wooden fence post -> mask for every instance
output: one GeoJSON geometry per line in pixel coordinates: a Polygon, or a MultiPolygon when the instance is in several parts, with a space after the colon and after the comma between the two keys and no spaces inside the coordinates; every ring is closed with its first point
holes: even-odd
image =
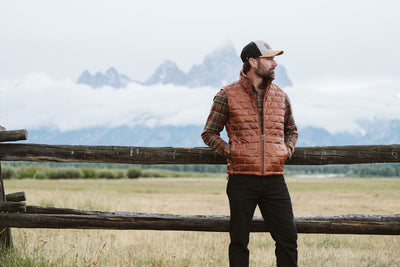
{"type": "MultiPolygon", "coordinates": [[[[10,131],[6,131],[5,127],[0,126],[0,142],[16,141],[21,140],[27,140],[27,131],[26,129],[10,131]]],[[[13,246],[11,234],[11,230],[9,227],[0,225],[0,250],[13,248],[13,246]]],[[[0,164],[0,202],[4,202],[7,201],[7,200],[4,187],[3,178],[1,167],[1,161],[0,164]]],[[[22,197],[19,194],[18,197],[22,197]]],[[[4,212],[6,211],[1,211],[4,212]]]]}
{"type": "MultiPolygon", "coordinates": [[[[11,229],[8,227],[4,227],[0,225],[0,249],[7,249],[12,248],[13,244],[12,245],[11,229]]],[[[3,177],[1,167],[1,161],[0,163],[0,201],[6,201],[4,186],[3,181],[3,177]]]]}

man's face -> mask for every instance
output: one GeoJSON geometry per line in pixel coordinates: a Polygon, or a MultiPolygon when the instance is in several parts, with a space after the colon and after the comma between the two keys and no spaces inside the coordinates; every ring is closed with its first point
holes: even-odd
{"type": "Polygon", "coordinates": [[[272,79],[275,77],[275,73],[274,70],[277,65],[276,60],[275,62],[274,57],[270,57],[268,58],[257,58],[257,62],[258,62],[255,72],[258,76],[264,79],[272,79]]]}

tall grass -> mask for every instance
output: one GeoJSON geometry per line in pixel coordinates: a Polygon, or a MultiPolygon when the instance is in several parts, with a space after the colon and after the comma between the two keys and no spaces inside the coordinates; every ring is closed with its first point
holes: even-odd
{"type": "MultiPolygon", "coordinates": [[[[12,229],[15,251],[0,256],[0,266],[228,266],[227,252],[229,241],[228,233],[189,232],[180,231],[108,230],[15,229],[12,229]]],[[[50,206],[110,211],[114,210],[156,213],[189,214],[229,214],[228,200],[225,193],[226,179],[145,178],[147,179],[47,180],[5,180],[6,192],[26,191],[28,205],[50,206]]],[[[384,214],[397,213],[400,206],[400,180],[392,179],[288,179],[288,185],[291,193],[295,216],[333,215],[358,213],[373,214],[384,214]]],[[[400,238],[395,236],[299,234],[299,266],[400,266],[400,238]]],[[[274,243],[268,233],[252,233],[249,246],[251,266],[275,266],[274,243]]],[[[261,215],[257,209],[256,215],[261,215]]]]}

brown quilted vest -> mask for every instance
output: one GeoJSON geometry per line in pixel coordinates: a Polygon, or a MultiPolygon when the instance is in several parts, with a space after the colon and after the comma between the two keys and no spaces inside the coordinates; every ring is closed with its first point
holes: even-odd
{"type": "Polygon", "coordinates": [[[276,85],[271,83],[264,96],[263,113],[264,120],[263,124],[264,130],[262,135],[259,112],[258,112],[256,100],[250,81],[241,73],[240,80],[229,85],[223,88],[227,96],[229,111],[226,127],[231,148],[231,157],[228,161],[228,174],[266,175],[283,175],[284,164],[288,156],[288,152],[284,140],[284,128],[285,102],[286,94],[276,85]]]}

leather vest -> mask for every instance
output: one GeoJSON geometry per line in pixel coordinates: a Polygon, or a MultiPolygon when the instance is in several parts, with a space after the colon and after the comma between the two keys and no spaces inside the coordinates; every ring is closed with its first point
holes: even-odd
{"type": "Polygon", "coordinates": [[[226,128],[231,148],[227,169],[229,174],[266,175],[283,175],[284,164],[288,156],[288,152],[284,140],[284,123],[286,94],[276,85],[271,83],[267,88],[264,96],[263,109],[263,135],[261,129],[259,112],[257,108],[256,98],[249,80],[241,73],[240,80],[233,83],[223,88],[227,96],[229,111],[226,128]]]}

